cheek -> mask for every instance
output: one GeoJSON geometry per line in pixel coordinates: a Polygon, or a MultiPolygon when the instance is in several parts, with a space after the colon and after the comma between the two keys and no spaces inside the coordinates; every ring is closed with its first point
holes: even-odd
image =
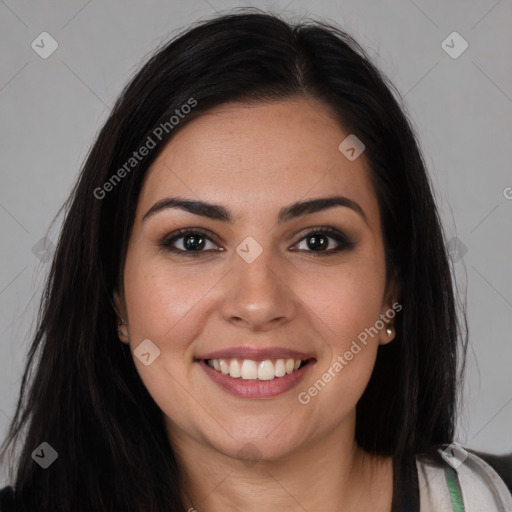
{"type": "Polygon", "coordinates": [[[163,341],[168,338],[171,331],[179,331],[178,323],[192,312],[215,282],[212,277],[204,274],[198,275],[192,270],[188,272],[176,272],[164,261],[154,262],[137,258],[127,261],[125,273],[125,292],[131,335],[163,341]]]}
{"type": "Polygon", "coordinates": [[[325,325],[325,332],[334,348],[343,349],[347,341],[351,341],[367,328],[374,326],[381,313],[385,284],[384,268],[379,259],[373,258],[355,257],[354,262],[349,265],[311,275],[309,279],[303,280],[298,294],[309,309],[315,313],[325,325]]]}
{"type": "Polygon", "coordinates": [[[378,348],[378,336],[375,326],[381,312],[385,285],[384,264],[376,251],[371,253],[359,253],[345,266],[341,266],[328,272],[319,272],[303,283],[301,294],[308,309],[315,313],[311,318],[318,318],[325,355],[318,370],[321,378],[312,383],[312,387],[304,391],[311,397],[318,395],[317,407],[329,407],[329,404],[338,403],[333,419],[339,420],[355,406],[367,385],[372,373],[378,348]]]}
{"type": "Polygon", "coordinates": [[[203,310],[208,301],[203,298],[216,281],[210,276],[194,276],[194,272],[175,272],[166,261],[156,261],[143,255],[133,254],[126,260],[125,273],[125,298],[127,307],[131,349],[133,353],[141,341],[149,338],[160,350],[159,356],[147,367],[134,355],[134,362],[140,377],[151,396],[166,415],[175,418],[187,411],[191,403],[189,394],[184,391],[184,385],[190,378],[191,340],[195,339],[202,328],[198,318],[198,311],[203,310]]]}
{"type": "Polygon", "coordinates": [[[300,403],[311,402],[309,406],[321,416],[323,410],[329,409],[330,421],[334,423],[342,421],[350,412],[354,410],[370,379],[374,366],[378,348],[378,336],[375,330],[375,324],[381,311],[384,282],[379,276],[379,272],[370,272],[367,267],[365,272],[340,272],[329,279],[316,279],[314,287],[310,285],[306,306],[316,314],[310,318],[319,317],[318,327],[322,334],[323,357],[319,363],[318,372],[307,387],[301,388],[300,403]]]}

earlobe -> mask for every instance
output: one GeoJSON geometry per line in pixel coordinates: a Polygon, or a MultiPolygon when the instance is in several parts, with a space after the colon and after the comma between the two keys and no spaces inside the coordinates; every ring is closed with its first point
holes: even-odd
{"type": "Polygon", "coordinates": [[[118,336],[121,342],[129,344],[129,335],[127,331],[127,327],[120,321],[118,321],[118,328],[117,330],[118,336]]]}
{"type": "Polygon", "coordinates": [[[381,320],[383,320],[385,324],[384,328],[380,330],[379,340],[379,344],[384,345],[390,343],[396,337],[396,329],[394,325],[394,319],[396,315],[403,308],[396,299],[400,293],[400,286],[397,273],[395,272],[387,287],[383,303],[383,308],[384,310],[380,316],[381,320]]]}
{"type": "Polygon", "coordinates": [[[381,332],[381,334],[379,338],[379,344],[384,345],[390,343],[395,337],[395,330],[392,324],[388,324],[381,332]]]}

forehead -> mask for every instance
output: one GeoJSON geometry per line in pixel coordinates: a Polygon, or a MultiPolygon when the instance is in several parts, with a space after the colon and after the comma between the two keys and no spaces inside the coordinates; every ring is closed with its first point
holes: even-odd
{"type": "Polygon", "coordinates": [[[328,107],[316,100],[301,98],[277,102],[250,104],[230,103],[206,112],[186,125],[178,131],[149,169],[139,199],[140,215],[163,197],[177,195],[225,204],[236,213],[258,208],[259,211],[272,210],[301,199],[339,193],[360,203],[370,219],[378,214],[376,199],[364,153],[354,161],[348,160],[337,147],[349,134],[334,118],[328,107]]]}

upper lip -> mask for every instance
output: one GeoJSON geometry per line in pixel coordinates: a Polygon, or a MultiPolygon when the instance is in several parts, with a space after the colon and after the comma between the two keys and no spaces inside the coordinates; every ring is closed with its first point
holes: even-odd
{"type": "Polygon", "coordinates": [[[280,347],[259,348],[244,346],[238,346],[219,350],[196,356],[196,360],[221,359],[248,359],[258,361],[277,359],[298,359],[305,360],[313,358],[312,354],[280,347]]]}

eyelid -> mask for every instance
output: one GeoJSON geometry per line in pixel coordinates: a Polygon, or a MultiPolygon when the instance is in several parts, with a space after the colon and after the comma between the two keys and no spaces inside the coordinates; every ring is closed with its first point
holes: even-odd
{"type": "Polygon", "coordinates": [[[167,243],[174,240],[178,239],[187,234],[199,234],[206,235],[209,239],[217,244],[221,243],[221,238],[213,232],[208,229],[200,227],[188,227],[186,228],[182,228],[172,232],[166,235],[162,238],[162,242],[167,243]]]}
{"type": "Polygon", "coordinates": [[[300,230],[295,236],[297,236],[297,241],[301,240],[306,236],[311,233],[316,233],[318,232],[327,233],[341,237],[342,237],[348,241],[349,239],[348,235],[341,229],[333,226],[327,225],[317,225],[313,226],[309,226],[300,230]]]}

